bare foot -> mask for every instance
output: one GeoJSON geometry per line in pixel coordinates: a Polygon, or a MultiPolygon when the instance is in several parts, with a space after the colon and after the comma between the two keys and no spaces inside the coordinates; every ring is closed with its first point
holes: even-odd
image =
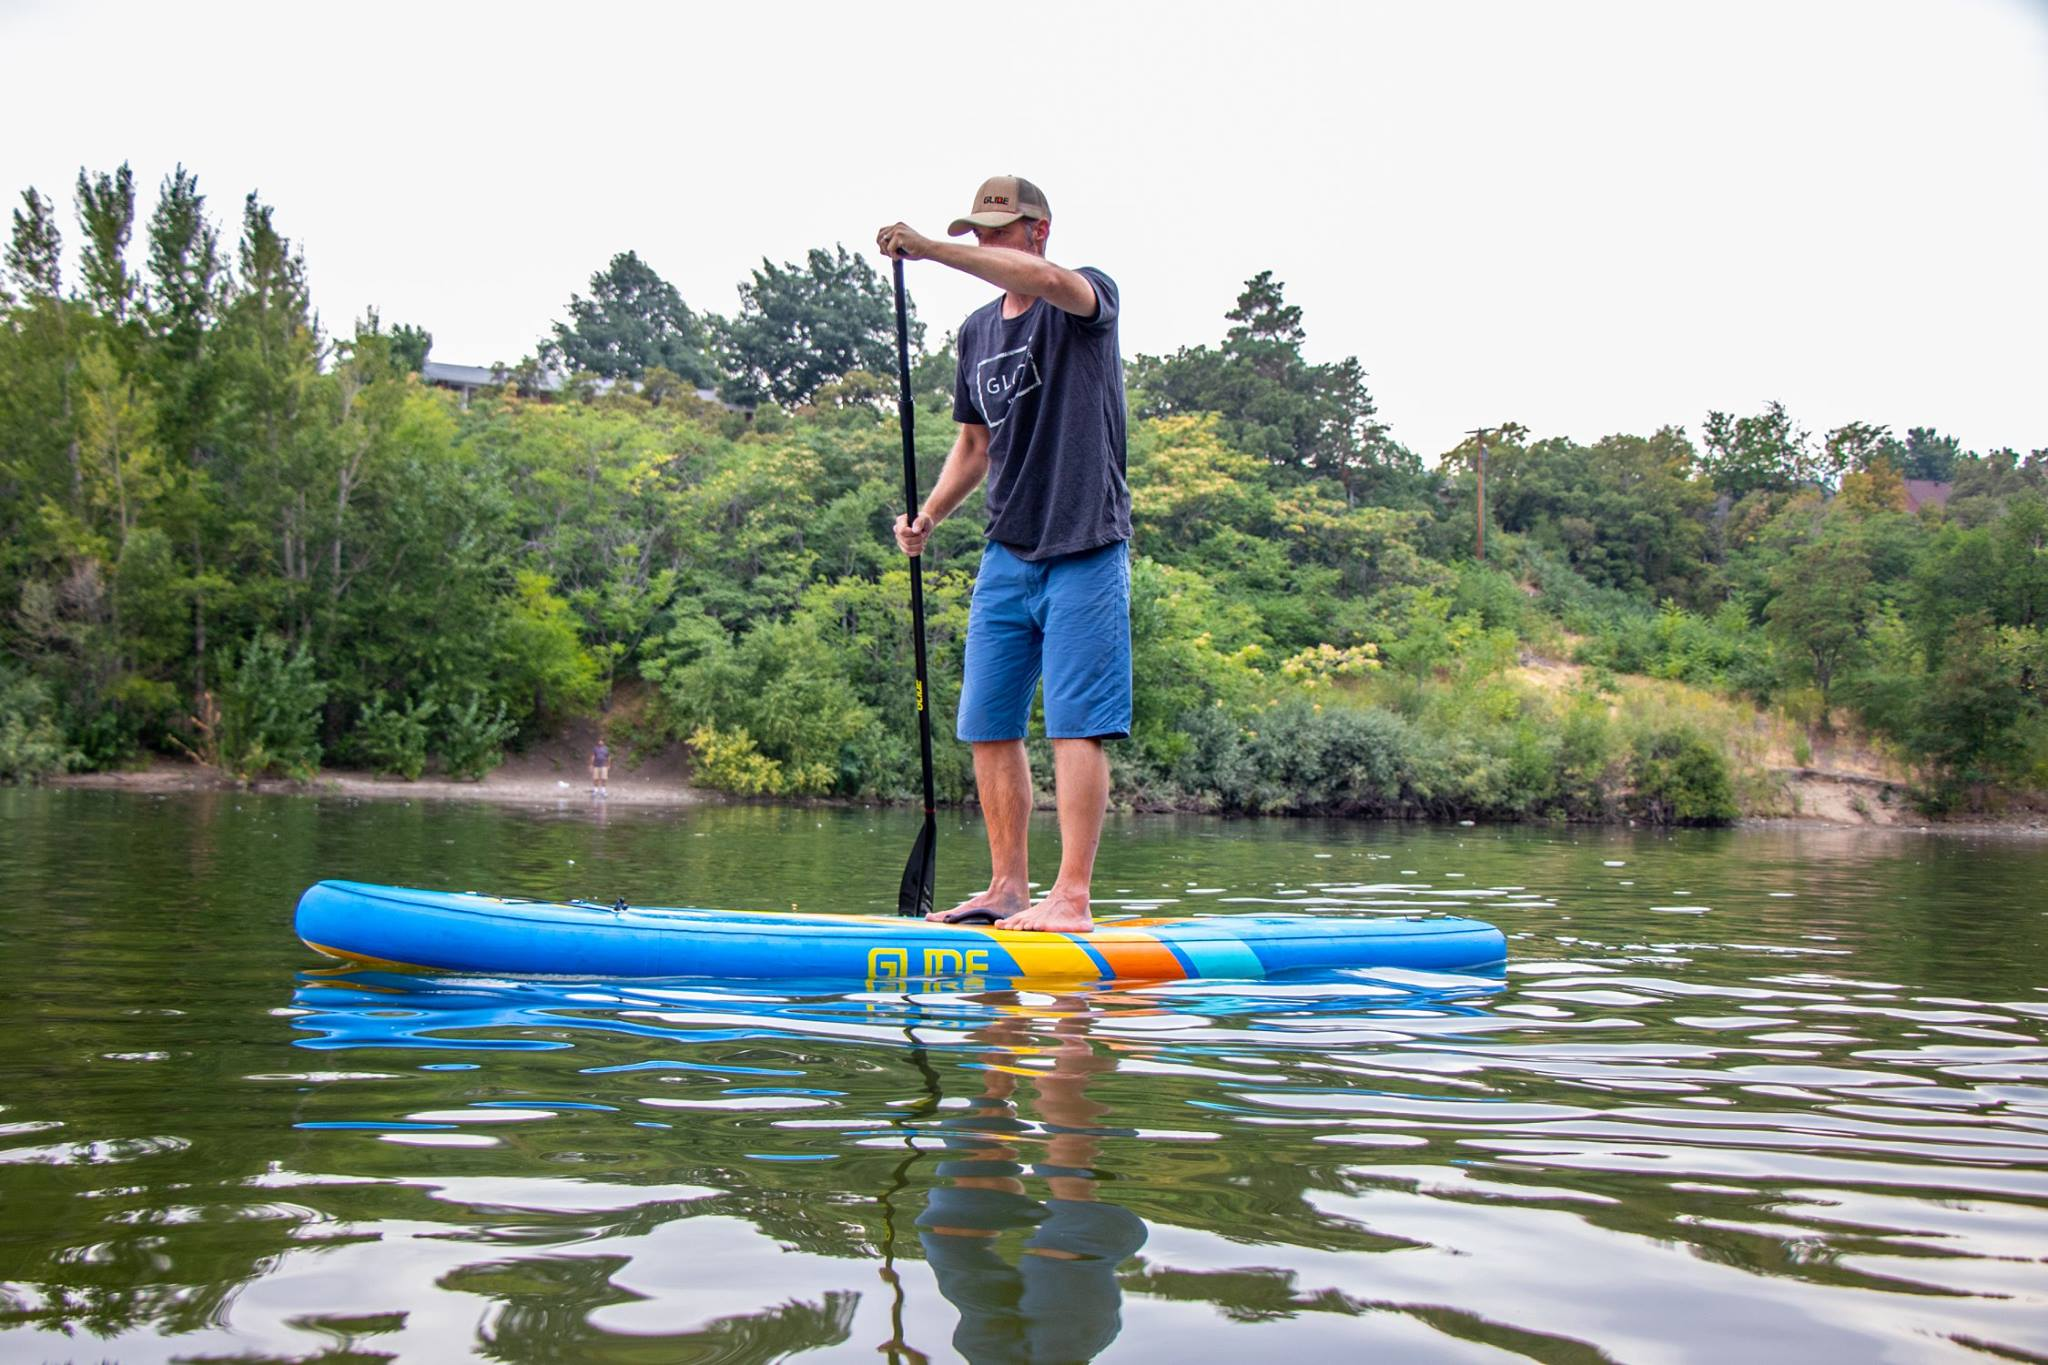
{"type": "Polygon", "coordinates": [[[1001,920],[1022,913],[1029,904],[1028,897],[1024,892],[1004,893],[992,887],[971,897],[949,910],[931,912],[925,917],[928,922],[949,923],[955,915],[969,911],[986,911],[1001,920]]]}
{"type": "Polygon", "coordinates": [[[1051,893],[1028,909],[1003,921],[1001,927],[1010,930],[1072,933],[1087,933],[1094,927],[1086,894],[1064,891],[1056,886],[1051,893]]]}

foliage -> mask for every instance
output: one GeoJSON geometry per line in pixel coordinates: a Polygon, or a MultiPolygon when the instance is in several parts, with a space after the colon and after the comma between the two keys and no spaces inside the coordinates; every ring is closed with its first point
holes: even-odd
{"type": "MultiPolygon", "coordinates": [[[[649,686],[644,740],[689,744],[700,781],[740,793],[902,799],[920,785],[905,568],[887,533],[902,498],[888,283],[842,247],[754,271],[732,320],[699,316],[633,252],[616,256],[553,330],[546,357],[583,375],[566,393],[542,393],[538,373],[465,404],[418,381],[431,336],[367,313],[349,335],[325,335],[285,218],[251,195],[223,228],[194,174],[178,166],[141,222],[132,172],[80,171],[71,274],[53,201],[31,188],[13,211],[0,311],[0,742],[13,775],[184,749],[235,772],[310,772],[326,753],[412,776],[433,762],[475,778],[517,743],[649,686]],[[714,383],[761,405],[740,413],[695,396],[714,383]]],[[[1705,821],[1774,806],[1756,714],[1731,693],[1805,714],[1845,711],[1916,770],[1928,802],[1967,805],[2048,777],[2048,451],[1972,453],[1934,429],[1847,422],[1814,438],[1781,406],[1585,443],[1505,424],[1488,435],[1486,563],[1475,563],[1478,442],[1426,469],[1381,426],[1361,361],[1310,362],[1303,314],[1269,271],[1247,281],[1217,341],[1130,365],[1134,732],[1113,751],[1117,799],[1239,811],[1705,821]],[[1952,481],[1951,497],[1906,513],[1906,478],[1952,481]]],[[[971,751],[949,740],[980,526],[970,510],[942,524],[924,556],[937,788],[945,800],[972,795],[971,751]]],[[[916,359],[919,485],[930,488],[951,440],[952,342],[916,359]]]]}
{"type": "Polygon", "coordinates": [[[374,770],[404,777],[408,781],[416,780],[426,768],[430,736],[429,723],[440,709],[435,702],[406,699],[397,703],[380,694],[365,707],[358,719],[355,740],[357,750],[374,770]]]}
{"type": "Polygon", "coordinates": [[[448,776],[457,780],[479,780],[503,762],[503,746],[516,732],[516,724],[509,718],[504,701],[490,699],[481,689],[452,689],[430,703],[441,715],[437,744],[448,776]]]}
{"type": "Polygon", "coordinates": [[[1832,486],[1844,471],[1847,448],[1831,441],[1817,448],[1780,402],[1772,401],[1756,416],[1737,417],[1720,411],[1709,412],[1703,428],[1703,450],[1699,465],[1715,489],[1738,501],[1754,492],[1784,492],[1803,486],[1832,486]]]}
{"type": "MultiPolygon", "coordinates": [[[[729,374],[722,391],[727,400],[750,405],[768,401],[790,408],[811,402],[826,385],[858,371],[893,376],[896,370],[894,290],[865,260],[839,245],[832,251],[813,248],[804,263],[775,264],[766,260],[739,289],[742,304],[736,316],[715,325],[716,347],[729,374]]],[[[921,351],[923,329],[910,308],[909,344],[921,351]]],[[[895,383],[886,385],[893,406],[895,383]]]]}
{"type": "Polygon", "coordinates": [[[219,751],[222,762],[236,777],[249,778],[277,771],[302,780],[314,774],[321,756],[320,709],[328,689],[316,675],[313,658],[303,644],[292,647],[276,635],[262,633],[250,638],[232,661],[221,667],[219,751]]]}
{"type": "MultiPolygon", "coordinates": [[[[1510,428],[1489,440],[1486,471],[1488,516],[1503,530],[1519,534],[1563,561],[1589,582],[1649,597],[1696,601],[1703,590],[1714,491],[1692,477],[1696,453],[1681,429],[1667,426],[1648,439],[1617,434],[1586,447],[1562,438],[1528,442],[1520,428],[1510,428]]],[[[1446,457],[1457,472],[1450,484],[1454,506],[1469,507],[1475,495],[1477,444],[1469,439],[1446,457]]]]}
{"type": "Polygon", "coordinates": [[[1284,285],[1267,270],[1251,278],[1226,317],[1233,324],[1220,346],[1183,347],[1171,357],[1140,356],[1133,366],[1134,412],[1141,416],[1212,413],[1220,416],[1228,443],[1283,469],[1336,480],[1348,503],[1398,487],[1420,472],[1419,461],[1389,438],[1365,383],[1365,373],[1356,356],[1331,364],[1311,364],[1303,354],[1302,309],[1284,302],[1284,285]]]}
{"type": "Polygon", "coordinates": [[[1629,765],[1630,810],[1652,824],[1702,825],[1731,823],[1739,814],[1723,755],[1698,734],[1685,729],[1652,730],[1635,737],[1629,765]]]}
{"type": "Polygon", "coordinates": [[[637,379],[652,367],[660,366],[696,386],[708,386],[716,380],[707,349],[709,337],[704,322],[684,302],[676,289],[630,250],[616,254],[605,268],[591,276],[589,298],[573,294],[567,306],[569,321],[554,323],[552,337],[540,346],[540,359],[568,373],[586,373],[612,380],[637,379]]]}
{"type": "Polygon", "coordinates": [[[711,726],[700,726],[690,734],[689,743],[695,759],[694,774],[700,786],[744,796],[783,795],[802,788],[803,780],[791,781],[785,778],[783,763],[760,753],[746,729],[723,732],[711,726]]]}
{"type": "Polygon", "coordinates": [[[0,782],[28,783],[74,766],[77,755],[67,747],[45,684],[0,665],[0,782]]]}

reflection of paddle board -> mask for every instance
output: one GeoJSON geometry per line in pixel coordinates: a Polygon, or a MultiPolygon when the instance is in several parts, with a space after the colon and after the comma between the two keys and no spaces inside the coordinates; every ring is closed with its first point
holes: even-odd
{"type": "Polygon", "coordinates": [[[1107,921],[1090,934],[1070,935],[939,925],[895,917],[562,904],[326,880],[305,891],[297,907],[296,931],[308,945],[330,956],[376,965],[493,973],[649,977],[912,979],[956,977],[1163,980],[1194,977],[1257,978],[1292,970],[1344,967],[1394,967],[1453,971],[1495,968],[1505,957],[1504,936],[1492,925],[1461,917],[1339,917],[1263,914],[1107,921]]]}

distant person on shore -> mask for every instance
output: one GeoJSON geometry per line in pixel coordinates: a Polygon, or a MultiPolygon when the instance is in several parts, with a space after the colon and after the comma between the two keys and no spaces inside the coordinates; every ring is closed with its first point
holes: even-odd
{"type": "Polygon", "coordinates": [[[590,771],[592,783],[592,795],[597,796],[608,796],[608,774],[610,758],[610,752],[604,738],[600,735],[590,756],[590,771]]]}
{"type": "Polygon", "coordinates": [[[973,746],[976,781],[992,853],[993,875],[988,888],[931,920],[964,923],[1004,922],[1004,928],[1075,932],[1091,930],[1090,881],[1107,805],[1109,770],[1103,740],[1128,736],[1132,714],[1128,541],[1131,531],[1117,285],[1101,270],[1060,268],[1045,257],[1052,220],[1045,195],[1027,179],[999,175],[980,185],[968,214],[950,223],[949,236],[974,235],[976,246],[931,240],[901,222],[880,229],[876,240],[884,256],[937,262],[1003,289],[1003,295],[971,314],[960,328],[953,408],[958,433],[941,474],[917,515],[898,517],[894,534],[904,554],[920,555],[935,527],[985,481],[987,541],[972,599],[956,735],[973,746]],[[1025,741],[1031,705],[1043,676],[1045,731],[1052,744],[1062,855],[1057,878],[1044,899],[1030,903],[1027,842],[1033,785],[1025,741]]]}

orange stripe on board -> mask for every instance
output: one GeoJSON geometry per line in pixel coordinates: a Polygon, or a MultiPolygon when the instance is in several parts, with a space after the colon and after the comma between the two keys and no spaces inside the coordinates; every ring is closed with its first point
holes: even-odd
{"type": "Polygon", "coordinates": [[[1115,930],[1099,931],[1087,937],[1087,943],[1110,965],[1112,977],[1116,979],[1174,980],[1186,978],[1187,973],[1177,957],[1153,935],[1118,926],[1115,930]]]}

